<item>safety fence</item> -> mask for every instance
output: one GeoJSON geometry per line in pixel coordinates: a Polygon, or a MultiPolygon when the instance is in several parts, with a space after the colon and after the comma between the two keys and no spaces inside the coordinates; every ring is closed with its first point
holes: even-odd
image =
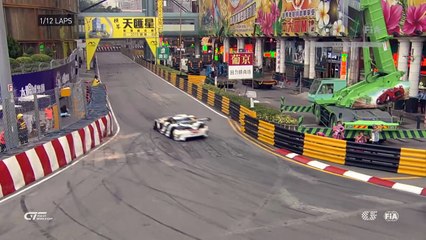
{"type": "Polygon", "coordinates": [[[262,120],[257,119],[257,113],[232,101],[227,97],[218,95],[211,91],[204,88],[202,83],[195,83],[188,80],[188,76],[180,77],[175,73],[144,60],[137,61],[145,67],[168,81],[178,88],[227,115],[232,119],[240,123],[242,131],[251,137],[266,144],[279,148],[286,149],[294,153],[339,164],[412,175],[419,176],[426,176],[426,150],[403,148],[396,148],[377,145],[356,143],[349,141],[330,138],[288,129],[284,126],[262,120]]]}
{"type": "MultiPolygon", "coordinates": [[[[11,111],[4,111],[0,108],[0,128],[5,139],[17,139],[20,144],[24,145],[28,143],[37,141],[46,135],[60,131],[77,122],[87,116],[87,107],[86,88],[85,83],[81,81],[77,83],[70,83],[65,86],[46,91],[41,94],[34,94],[22,97],[15,97],[14,99],[16,116],[7,119],[16,119],[18,133],[10,133],[12,136],[5,136],[9,133],[5,129],[3,118],[3,113],[11,113],[11,111]]],[[[7,142],[1,145],[2,152],[6,151],[7,142]]]]}

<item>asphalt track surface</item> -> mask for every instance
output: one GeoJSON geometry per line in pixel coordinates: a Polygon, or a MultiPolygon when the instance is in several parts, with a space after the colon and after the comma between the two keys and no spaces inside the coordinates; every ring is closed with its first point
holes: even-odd
{"type": "Polygon", "coordinates": [[[375,186],[316,171],[279,158],[258,148],[235,133],[226,119],[218,115],[119,53],[101,53],[99,57],[101,78],[107,86],[111,102],[121,129],[120,133],[109,143],[51,179],[24,192],[0,204],[0,239],[114,239],[180,240],[201,239],[205,240],[302,239],[426,239],[426,200],[422,197],[375,186]],[[189,113],[213,119],[209,124],[211,131],[209,138],[184,143],[172,141],[152,130],[154,118],[176,113],[189,113]],[[42,211],[54,219],[48,221],[30,221],[23,219],[26,211],[42,211]],[[376,210],[378,214],[376,220],[366,222],[360,217],[364,210],[376,210]],[[399,220],[395,222],[384,221],[383,214],[390,209],[399,212],[399,220]]]}

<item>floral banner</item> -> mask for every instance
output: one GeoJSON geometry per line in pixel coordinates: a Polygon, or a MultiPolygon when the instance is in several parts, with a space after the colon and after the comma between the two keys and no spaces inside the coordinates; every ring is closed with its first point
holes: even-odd
{"type": "Polygon", "coordinates": [[[385,18],[388,34],[398,36],[398,35],[413,36],[426,35],[426,4],[424,0],[382,0],[382,5],[383,13],[385,18]]]}
{"type": "MultiPolygon", "coordinates": [[[[348,28],[352,25],[347,22],[355,23],[354,22],[358,16],[348,5],[352,5],[360,0],[350,0],[354,2],[344,0],[204,0],[200,2],[200,34],[207,36],[240,36],[244,37],[252,36],[256,25],[256,35],[272,37],[277,36],[313,35],[328,36],[344,36],[348,35],[348,28]],[[351,16],[351,21],[348,16],[351,16]]],[[[426,35],[426,5],[425,0],[381,0],[384,16],[386,21],[387,29],[389,34],[410,36],[419,35],[426,35]]],[[[354,31],[359,31],[359,29],[351,29],[354,31]]]]}

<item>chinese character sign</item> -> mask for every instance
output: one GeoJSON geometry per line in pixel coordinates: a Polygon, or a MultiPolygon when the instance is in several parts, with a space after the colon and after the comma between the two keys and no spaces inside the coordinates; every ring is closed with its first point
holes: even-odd
{"type": "Polygon", "coordinates": [[[157,55],[159,60],[167,60],[169,58],[170,52],[168,47],[157,47],[157,55]]]}
{"type": "Polygon", "coordinates": [[[109,38],[154,38],[158,37],[157,20],[155,17],[85,17],[86,38],[102,38],[100,39],[109,38]]]}
{"type": "Polygon", "coordinates": [[[230,60],[229,65],[253,65],[253,53],[231,53],[229,54],[229,58],[230,60]]]}
{"type": "Polygon", "coordinates": [[[228,79],[235,79],[239,80],[244,79],[252,79],[253,77],[253,53],[230,53],[229,56],[228,79]]]}

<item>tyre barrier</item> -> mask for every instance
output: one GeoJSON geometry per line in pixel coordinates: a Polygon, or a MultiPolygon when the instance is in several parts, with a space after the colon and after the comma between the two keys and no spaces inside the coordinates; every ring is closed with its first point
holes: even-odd
{"type": "MultiPolygon", "coordinates": [[[[188,83],[188,78],[180,78],[176,81],[177,75],[171,72],[169,81],[176,87],[182,89],[199,100],[229,116],[233,120],[239,122],[241,126],[241,130],[252,138],[280,149],[285,149],[295,154],[349,166],[354,166],[384,171],[419,176],[426,176],[426,150],[405,148],[397,148],[368,144],[361,144],[343,140],[339,140],[330,138],[288,129],[281,125],[257,119],[257,113],[232,101],[226,97],[217,95],[213,92],[204,88],[202,84],[188,83]],[[182,86],[193,86],[191,87],[180,87],[182,86]]],[[[151,63],[142,61],[142,65],[154,72],[158,72],[160,67],[151,63]]],[[[319,128],[311,133],[315,133],[323,129],[319,128]]]]}
{"type": "Polygon", "coordinates": [[[113,119],[111,113],[98,119],[85,127],[67,134],[66,135],[39,145],[29,150],[7,158],[0,161],[0,198],[13,193],[24,187],[53,173],[59,169],[63,168],[82,156],[87,154],[93,149],[101,144],[105,139],[113,134],[113,119]]]}

